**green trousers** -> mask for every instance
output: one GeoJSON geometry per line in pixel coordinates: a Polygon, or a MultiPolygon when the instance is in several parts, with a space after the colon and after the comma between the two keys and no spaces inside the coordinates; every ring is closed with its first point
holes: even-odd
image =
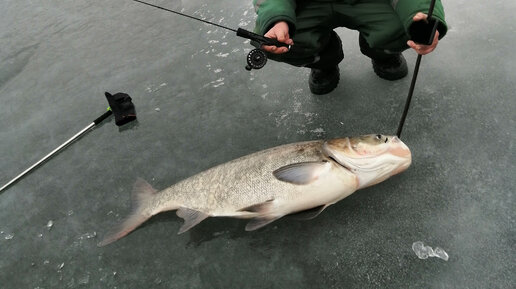
{"type": "Polygon", "coordinates": [[[293,38],[294,44],[289,52],[279,55],[267,53],[269,58],[278,61],[287,63],[292,65],[323,69],[337,65],[344,57],[340,39],[333,30],[338,27],[344,27],[359,31],[359,43],[361,52],[368,57],[378,59],[389,57],[389,54],[399,53],[408,48],[407,43],[408,37],[399,18],[387,0],[362,0],[354,4],[338,2],[298,1],[296,12],[296,30],[293,38]]]}

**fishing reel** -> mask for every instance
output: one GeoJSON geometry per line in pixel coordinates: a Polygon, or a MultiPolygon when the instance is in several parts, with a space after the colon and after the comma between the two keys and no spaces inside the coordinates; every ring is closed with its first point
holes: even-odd
{"type": "Polygon", "coordinates": [[[250,51],[247,56],[247,66],[244,68],[249,71],[253,69],[260,69],[264,67],[267,62],[267,56],[265,52],[258,48],[264,45],[268,46],[287,47],[290,49],[290,45],[280,42],[275,39],[268,38],[254,33],[238,27],[236,35],[251,40],[251,44],[257,48],[250,51]]]}
{"type": "Polygon", "coordinates": [[[247,66],[244,68],[249,71],[253,69],[260,69],[264,67],[267,62],[267,57],[264,51],[263,51],[259,49],[253,49],[248,53],[247,58],[247,66]]]}

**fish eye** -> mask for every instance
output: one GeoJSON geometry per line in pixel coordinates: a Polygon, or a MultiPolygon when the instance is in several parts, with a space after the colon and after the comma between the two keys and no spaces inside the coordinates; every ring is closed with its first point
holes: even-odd
{"type": "Polygon", "coordinates": [[[382,135],[378,134],[377,133],[376,138],[377,140],[381,140],[382,135]]]}

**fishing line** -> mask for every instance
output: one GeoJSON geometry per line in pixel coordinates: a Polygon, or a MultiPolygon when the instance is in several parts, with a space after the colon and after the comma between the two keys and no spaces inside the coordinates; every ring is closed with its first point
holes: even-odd
{"type": "MultiPolygon", "coordinates": [[[[133,0],[133,1],[155,8],[176,14],[185,17],[222,28],[236,33],[236,35],[254,41],[256,47],[260,47],[264,45],[268,46],[287,47],[290,51],[291,45],[280,42],[275,39],[267,38],[261,35],[256,34],[242,28],[235,29],[209,21],[186,14],[153,4],[139,0],[133,0]]],[[[267,61],[267,57],[264,51],[258,48],[250,51],[247,56],[247,63],[246,70],[259,69],[265,66],[267,61]]]]}
{"type": "Polygon", "coordinates": [[[225,29],[235,32],[237,32],[237,30],[231,28],[212,22],[199,18],[189,15],[163,7],[159,6],[153,4],[138,0],[132,0],[139,3],[140,3],[159,9],[173,13],[189,18],[206,23],[212,25],[225,29]]]}

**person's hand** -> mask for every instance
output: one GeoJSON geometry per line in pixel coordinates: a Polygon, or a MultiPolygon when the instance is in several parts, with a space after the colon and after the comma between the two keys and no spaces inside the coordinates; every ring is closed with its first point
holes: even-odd
{"type": "MultiPolygon", "coordinates": [[[[293,45],[293,41],[289,35],[289,28],[288,24],[284,21],[280,21],[275,24],[264,36],[270,38],[278,40],[280,42],[285,43],[289,45],[293,45]]],[[[289,50],[288,47],[264,46],[261,47],[266,51],[275,54],[281,54],[286,52],[289,50]]]]}
{"type": "MultiPolygon", "coordinates": [[[[434,51],[437,46],[438,43],[439,33],[440,32],[436,31],[433,41],[431,45],[425,45],[416,43],[410,39],[407,43],[408,46],[415,50],[418,54],[423,55],[427,54],[433,51],[434,51]]],[[[426,21],[427,17],[427,15],[421,12],[418,12],[413,18],[414,21],[426,21]]]]}

